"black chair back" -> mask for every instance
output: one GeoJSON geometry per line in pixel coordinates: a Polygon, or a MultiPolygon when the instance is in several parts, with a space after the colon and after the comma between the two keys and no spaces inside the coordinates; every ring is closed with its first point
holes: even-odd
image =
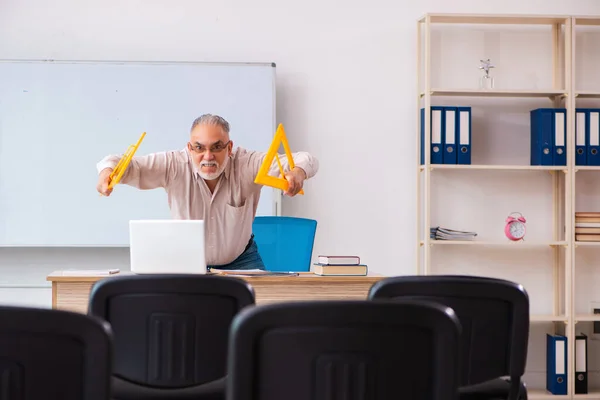
{"type": "Polygon", "coordinates": [[[89,313],[104,319],[110,323],[114,332],[115,356],[113,385],[115,398],[128,398],[160,396],[165,399],[192,396],[199,398],[222,398],[223,394],[230,324],[239,311],[255,302],[253,289],[245,281],[232,277],[191,274],[171,275],[136,275],[107,278],[97,282],[92,288],[89,303],[89,313]]]}
{"type": "Polygon", "coordinates": [[[22,400],[29,399],[62,400],[110,400],[110,387],[112,352],[112,347],[110,327],[104,322],[84,314],[60,310],[31,308],[14,306],[0,306],[0,399],[22,400]]]}
{"type": "Polygon", "coordinates": [[[368,298],[372,300],[381,299],[426,299],[436,301],[453,309],[460,320],[462,328],[461,347],[461,386],[473,385],[506,376],[510,376],[510,398],[516,398],[522,376],[525,372],[528,346],[529,328],[529,301],[528,294],[522,286],[513,282],[489,277],[438,275],[406,276],[386,278],[374,284],[369,291],[368,298]]]}
{"type": "Polygon", "coordinates": [[[333,300],[329,301],[295,302],[264,305],[242,311],[234,320],[232,326],[228,367],[227,400],[306,400],[351,399],[362,400],[403,399],[454,400],[457,394],[458,382],[458,351],[460,324],[451,309],[434,303],[408,300],[396,303],[333,300]]]}

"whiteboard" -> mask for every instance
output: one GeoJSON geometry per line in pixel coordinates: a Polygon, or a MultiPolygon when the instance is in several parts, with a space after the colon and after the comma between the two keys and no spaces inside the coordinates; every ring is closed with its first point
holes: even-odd
{"type": "MultiPolygon", "coordinates": [[[[181,63],[26,61],[0,60],[0,246],[129,246],[128,222],[132,219],[171,219],[165,189],[143,190],[123,185],[117,186],[110,197],[101,197],[96,191],[97,176],[96,163],[106,155],[122,153],[146,131],[146,136],[136,154],[141,155],[153,152],[183,149],[188,141],[190,128],[194,119],[204,113],[218,114],[228,120],[234,145],[253,150],[267,151],[275,132],[275,65],[242,63],[181,63]]],[[[275,189],[263,187],[257,215],[276,215],[280,196],[275,189]]]]}

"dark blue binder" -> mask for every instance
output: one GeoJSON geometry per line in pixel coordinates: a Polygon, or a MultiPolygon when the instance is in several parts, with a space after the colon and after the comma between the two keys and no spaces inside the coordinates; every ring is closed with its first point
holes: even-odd
{"type": "Polygon", "coordinates": [[[552,136],[553,140],[552,144],[554,149],[553,154],[553,165],[558,166],[566,166],[567,160],[566,143],[567,139],[566,108],[556,108],[554,111],[554,127],[552,136]]]}
{"type": "Polygon", "coordinates": [[[457,108],[457,118],[456,116],[457,126],[456,130],[458,139],[457,164],[462,164],[471,165],[471,133],[472,129],[471,116],[471,107],[461,106],[457,108]]]}
{"type": "Polygon", "coordinates": [[[587,165],[587,142],[589,134],[589,110],[582,108],[576,108],[575,127],[575,145],[576,149],[575,156],[575,165],[587,165]]]}
{"type": "Polygon", "coordinates": [[[568,376],[567,369],[567,356],[568,352],[566,336],[546,334],[547,348],[546,373],[547,377],[546,384],[546,389],[551,393],[555,395],[567,395],[567,389],[568,376]]]}
{"type": "Polygon", "coordinates": [[[421,108],[420,111],[420,165],[424,165],[425,163],[425,138],[424,134],[425,128],[425,112],[424,108],[421,108]]]}
{"type": "Polygon", "coordinates": [[[530,164],[548,166],[553,165],[554,141],[554,127],[555,109],[551,108],[541,108],[530,111],[530,164]]]}
{"type": "Polygon", "coordinates": [[[586,141],[588,149],[587,158],[587,165],[596,166],[600,165],[600,109],[593,108],[591,109],[586,109],[586,141]]]}
{"type": "MultiPolygon", "coordinates": [[[[431,106],[430,121],[430,164],[443,164],[443,152],[444,120],[444,107],[440,106],[431,106]]],[[[424,108],[421,108],[421,127],[420,131],[421,135],[421,165],[424,165],[425,139],[424,133],[425,131],[425,112],[424,108]]]]}
{"type": "Polygon", "coordinates": [[[425,126],[425,117],[424,108],[421,108],[420,111],[420,165],[424,165],[425,163],[425,138],[424,134],[425,126]]]}
{"type": "Polygon", "coordinates": [[[443,135],[442,140],[444,145],[443,164],[457,164],[457,133],[457,107],[448,107],[443,108],[443,130],[442,128],[443,135]]]}

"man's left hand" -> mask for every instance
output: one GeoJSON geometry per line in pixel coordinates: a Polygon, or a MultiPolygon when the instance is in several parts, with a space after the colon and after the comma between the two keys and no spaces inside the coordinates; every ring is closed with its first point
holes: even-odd
{"type": "Polygon", "coordinates": [[[283,193],[286,195],[291,197],[296,195],[303,187],[303,183],[306,178],[306,174],[304,170],[298,167],[294,167],[294,169],[290,171],[285,174],[285,178],[288,182],[288,189],[283,193]]]}

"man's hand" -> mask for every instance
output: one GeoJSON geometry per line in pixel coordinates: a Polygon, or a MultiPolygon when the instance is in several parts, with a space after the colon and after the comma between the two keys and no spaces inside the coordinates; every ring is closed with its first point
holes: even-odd
{"type": "Polygon", "coordinates": [[[112,192],[112,188],[108,190],[108,186],[110,182],[110,174],[112,173],[113,169],[109,168],[106,168],[101,171],[99,175],[99,179],[97,185],[97,191],[101,194],[105,196],[109,196],[112,192]]]}
{"type": "Polygon", "coordinates": [[[294,167],[294,169],[290,171],[285,174],[285,178],[288,182],[288,189],[283,193],[286,195],[291,197],[296,195],[303,187],[303,183],[306,178],[306,174],[304,170],[298,167],[294,167]]]}

